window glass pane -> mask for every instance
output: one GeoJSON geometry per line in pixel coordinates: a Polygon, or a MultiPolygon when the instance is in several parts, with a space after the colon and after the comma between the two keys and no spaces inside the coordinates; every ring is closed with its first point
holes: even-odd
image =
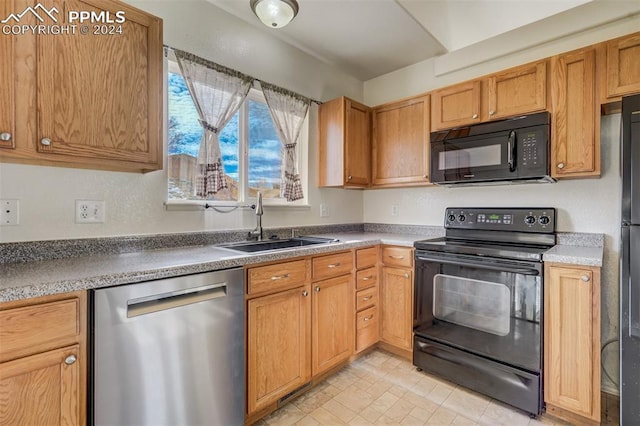
{"type": "Polygon", "coordinates": [[[266,103],[253,100],[249,100],[249,129],[248,166],[248,178],[249,196],[256,196],[257,191],[261,191],[264,198],[280,198],[280,189],[281,171],[283,150],[279,137],[266,103]]]}
{"type": "MultiPolygon", "coordinates": [[[[202,128],[198,121],[198,115],[183,78],[179,73],[169,72],[168,81],[168,200],[191,200],[202,199],[194,194],[194,186],[196,163],[199,148],[203,133],[202,128]]],[[[219,135],[222,158],[229,185],[229,189],[218,192],[212,199],[217,200],[238,200],[238,114],[237,112],[219,135]]]]}

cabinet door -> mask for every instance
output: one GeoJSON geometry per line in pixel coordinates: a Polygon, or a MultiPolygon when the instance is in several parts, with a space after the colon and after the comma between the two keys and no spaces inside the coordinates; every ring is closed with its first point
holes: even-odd
{"type": "Polygon", "coordinates": [[[475,80],[447,87],[443,89],[435,91],[431,93],[431,125],[433,131],[477,123],[481,121],[481,84],[479,80],[475,80]]]}
{"type": "Polygon", "coordinates": [[[607,97],[610,98],[632,93],[640,92],[640,32],[634,35],[614,40],[607,43],[607,97]]]}
{"type": "Polygon", "coordinates": [[[546,106],[546,61],[536,63],[519,67],[495,74],[488,78],[488,111],[485,120],[493,120],[536,111],[544,110],[546,106]]]}
{"type": "Polygon", "coordinates": [[[381,318],[381,340],[385,342],[403,349],[411,350],[413,345],[412,339],[413,313],[412,314],[413,286],[412,271],[408,269],[403,269],[388,267],[383,267],[381,274],[380,304],[382,313],[381,318]]]}
{"type": "Polygon", "coordinates": [[[349,99],[346,99],[346,109],[345,150],[344,149],[345,161],[345,167],[344,174],[346,179],[344,183],[346,187],[365,187],[369,185],[370,181],[370,136],[371,116],[370,109],[364,105],[360,104],[349,99]]]}
{"type": "Polygon", "coordinates": [[[595,92],[595,48],[588,48],[567,54],[557,56],[552,59],[552,109],[553,113],[552,162],[551,172],[553,177],[559,178],[574,176],[600,176],[600,157],[599,134],[599,111],[596,107],[595,92]]]}
{"type": "Polygon", "coordinates": [[[545,401],[549,404],[600,422],[600,301],[599,268],[564,267],[547,265],[546,270],[544,318],[545,324],[545,339],[544,343],[545,353],[545,401]]]}
{"type": "Polygon", "coordinates": [[[310,326],[311,300],[309,286],[302,286],[294,289],[254,299],[248,301],[247,343],[247,401],[249,414],[256,412],[309,381],[311,360],[310,339],[310,326]]]}
{"type": "Polygon", "coordinates": [[[429,135],[430,109],[429,96],[421,96],[400,102],[381,106],[375,109],[373,115],[373,185],[380,186],[408,186],[423,185],[429,183],[429,135]]]}
{"type": "Polygon", "coordinates": [[[84,423],[80,381],[81,377],[80,362],[80,350],[78,345],[51,351],[18,359],[0,364],[0,425],[80,425],[84,423]]]}
{"type": "Polygon", "coordinates": [[[348,359],[353,352],[354,338],[354,326],[353,322],[354,308],[353,296],[354,290],[352,275],[345,275],[340,277],[313,283],[312,336],[313,366],[312,371],[315,376],[348,359]]]}
{"type": "MultiPolygon", "coordinates": [[[[114,0],[65,0],[64,10],[79,10],[99,13],[108,12],[113,18],[118,11],[125,11],[125,21],[121,24],[122,34],[94,35],[94,25],[88,25],[92,33],[86,36],[74,34],[38,35],[37,40],[37,151],[49,155],[51,159],[74,163],[102,161],[104,165],[125,169],[150,170],[162,168],[162,116],[161,107],[162,85],[162,37],[160,20],[114,0]]],[[[56,0],[45,0],[40,3],[48,8],[61,5],[56,0]]]]}
{"type": "MultiPolygon", "coordinates": [[[[15,61],[14,52],[15,36],[2,34],[0,37],[0,104],[3,112],[0,115],[0,148],[15,148],[15,106],[14,102],[15,78],[15,61]]],[[[5,17],[16,11],[13,0],[5,0],[0,5],[0,16],[5,17]]]]}

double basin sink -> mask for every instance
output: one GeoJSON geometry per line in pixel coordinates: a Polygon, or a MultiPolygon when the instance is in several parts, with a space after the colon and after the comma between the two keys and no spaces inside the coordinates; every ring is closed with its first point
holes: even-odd
{"type": "Polygon", "coordinates": [[[295,237],[297,238],[271,240],[244,242],[221,244],[220,247],[221,247],[246,253],[255,253],[273,251],[313,245],[326,244],[338,242],[339,240],[335,239],[316,237],[295,237]]]}

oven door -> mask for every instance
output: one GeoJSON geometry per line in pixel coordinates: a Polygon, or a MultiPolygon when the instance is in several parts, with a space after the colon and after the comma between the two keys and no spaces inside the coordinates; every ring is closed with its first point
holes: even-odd
{"type": "Polygon", "coordinates": [[[517,139],[514,130],[458,138],[441,140],[431,140],[431,167],[432,183],[452,183],[517,179],[516,150],[517,139]]]}
{"type": "Polygon", "coordinates": [[[534,373],[541,372],[542,292],[542,263],[423,251],[418,250],[416,254],[414,325],[414,335],[534,373]]]}

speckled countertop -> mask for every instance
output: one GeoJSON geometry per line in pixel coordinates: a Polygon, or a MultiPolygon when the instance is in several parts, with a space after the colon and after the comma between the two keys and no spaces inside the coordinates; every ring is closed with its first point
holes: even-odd
{"type": "MultiPolygon", "coordinates": [[[[375,227],[374,232],[324,233],[317,236],[339,239],[335,243],[280,250],[267,253],[253,254],[242,253],[213,245],[204,245],[143,250],[129,253],[116,253],[100,255],[76,256],[68,258],[0,264],[0,302],[10,301],[79,290],[92,289],[236,267],[303,256],[321,254],[379,244],[411,246],[418,240],[440,236],[443,231],[435,228],[412,234],[375,232],[375,227]]],[[[543,261],[595,266],[601,266],[603,257],[603,235],[597,234],[558,234],[558,244],[544,255],[543,261]]]]}
{"type": "Polygon", "coordinates": [[[375,245],[380,243],[398,245],[413,246],[414,241],[426,238],[423,235],[386,234],[378,233],[341,233],[337,234],[324,234],[320,236],[340,239],[335,243],[281,250],[258,254],[247,254],[211,245],[169,248],[119,254],[99,255],[18,263],[0,264],[0,302],[10,301],[79,290],[98,288],[223,269],[302,256],[320,254],[360,247],[375,245]]]}

